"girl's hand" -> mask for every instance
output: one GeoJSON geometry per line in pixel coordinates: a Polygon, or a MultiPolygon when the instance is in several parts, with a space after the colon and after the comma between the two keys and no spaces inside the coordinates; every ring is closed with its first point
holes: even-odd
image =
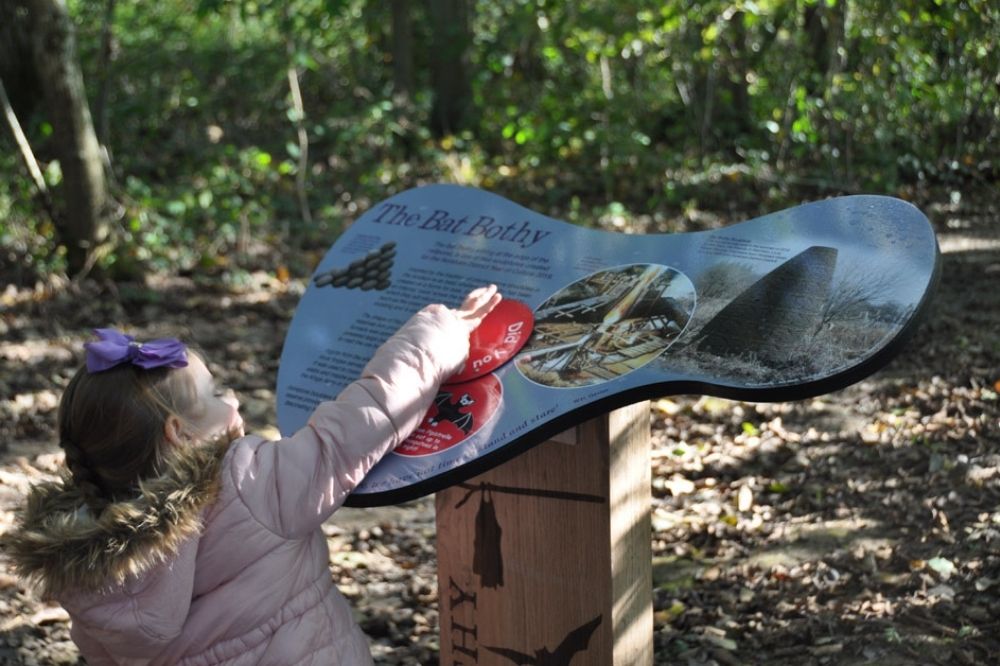
{"type": "Polygon", "coordinates": [[[455,311],[458,317],[467,324],[470,334],[496,306],[503,299],[496,286],[491,284],[474,290],[468,294],[461,306],[455,311]]]}

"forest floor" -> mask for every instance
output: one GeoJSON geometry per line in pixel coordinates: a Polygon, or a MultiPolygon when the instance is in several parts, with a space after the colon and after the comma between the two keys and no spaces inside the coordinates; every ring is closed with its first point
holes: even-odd
{"type": "MultiPolygon", "coordinates": [[[[799,403],[751,404],[697,396],[670,396],[651,402],[655,640],[656,664],[845,664],[1000,664],[1000,288],[1000,218],[995,201],[956,204],[942,196],[923,205],[938,233],[943,253],[942,277],[931,314],[898,358],[882,371],[847,389],[799,403]]],[[[32,288],[9,285],[0,298],[0,530],[7,529],[31,482],[51,477],[62,463],[53,430],[59,392],[81,359],[82,344],[94,326],[124,325],[140,336],[176,335],[196,341],[211,361],[211,370],[240,394],[248,430],[274,434],[274,380],[284,334],[304,285],[303,280],[278,280],[273,270],[244,273],[239,280],[151,277],[144,285],[54,281],[32,288]]],[[[370,639],[377,664],[437,664],[438,637],[433,502],[427,498],[401,507],[340,510],[325,528],[332,546],[331,567],[370,639]]],[[[71,664],[82,662],[69,637],[69,618],[60,608],[43,603],[0,563],[0,664],[71,664]]],[[[698,226],[715,226],[738,221],[708,216],[698,226]]]]}

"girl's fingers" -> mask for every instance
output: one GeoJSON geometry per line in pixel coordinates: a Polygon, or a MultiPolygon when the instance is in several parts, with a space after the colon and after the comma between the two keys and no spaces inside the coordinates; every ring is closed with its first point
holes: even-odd
{"type": "Polygon", "coordinates": [[[487,302],[497,291],[496,285],[490,285],[475,289],[467,295],[462,307],[463,310],[474,310],[479,307],[482,303],[487,302]]]}
{"type": "Polygon", "coordinates": [[[481,322],[496,306],[503,299],[495,284],[473,290],[467,297],[458,311],[459,316],[465,320],[471,330],[478,326],[481,322]]]}
{"type": "Polygon", "coordinates": [[[489,285],[489,286],[478,288],[469,293],[465,299],[460,309],[463,313],[468,312],[474,312],[490,302],[491,299],[498,295],[496,285],[489,285]]]}

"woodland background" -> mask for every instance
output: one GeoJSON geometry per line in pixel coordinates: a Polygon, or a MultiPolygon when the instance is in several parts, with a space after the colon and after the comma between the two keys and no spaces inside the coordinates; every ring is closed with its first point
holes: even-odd
{"type": "MultiPolygon", "coordinates": [[[[657,664],[980,664],[1000,661],[1000,398],[1000,215],[1000,6],[987,0],[771,0],[724,2],[397,0],[159,0],[0,0],[0,438],[0,529],[7,529],[30,483],[55,474],[62,458],[53,431],[58,395],[81,360],[81,344],[94,326],[115,325],[143,337],[182,334],[204,347],[214,373],[239,392],[249,428],[273,434],[275,372],[285,330],[313,268],[339,232],[377,201],[424,182],[455,182],[489,189],[545,214],[584,225],[635,233],[674,233],[716,228],[808,200],[859,192],[901,196],[925,210],[942,244],[942,277],[933,312],[897,360],[867,381],[812,401],[754,405],[698,396],[666,396],[652,405],[654,599],[657,664]]],[[[379,512],[343,510],[328,527],[333,574],[356,607],[378,663],[437,664],[437,607],[432,503],[421,501],[379,512]]],[[[39,600],[0,564],[0,664],[79,663],[64,612],[39,600]]]]}
{"type": "Polygon", "coordinates": [[[39,167],[34,181],[7,129],[0,136],[0,242],[13,279],[23,284],[54,271],[76,272],[87,262],[78,245],[98,254],[95,265],[116,279],[226,267],[235,279],[261,252],[296,275],[307,274],[315,257],[298,251],[325,247],[372,202],[423,182],[464,182],[498,192],[537,210],[583,224],[651,217],[654,231],[677,231],[671,221],[700,209],[748,215],[831,194],[862,191],[894,194],[919,201],[935,185],[949,184],[955,192],[997,184],[1000,101],[1000,9],[988,0],[852,2],[829,0],[559,2],[526,0],[499,3],[456,0],[365,2],[358,0],[167,0],[162,2],[7,0],[0,2],[0,79],[39,167]]]}

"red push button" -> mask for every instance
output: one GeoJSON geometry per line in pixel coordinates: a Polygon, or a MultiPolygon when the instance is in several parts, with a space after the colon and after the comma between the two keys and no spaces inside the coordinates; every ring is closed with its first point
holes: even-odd
{"type": "Polygon", "coordinates": [[[470,335],[470,354],[465,366],[460,372],[445,380],[445,384],[451,384],[465,382],[490,373],[514,357],[529,339],[534,323],[533,311],[525,304],[516,300],[504,299],[484,319],[479,326],[470,335]]]}

